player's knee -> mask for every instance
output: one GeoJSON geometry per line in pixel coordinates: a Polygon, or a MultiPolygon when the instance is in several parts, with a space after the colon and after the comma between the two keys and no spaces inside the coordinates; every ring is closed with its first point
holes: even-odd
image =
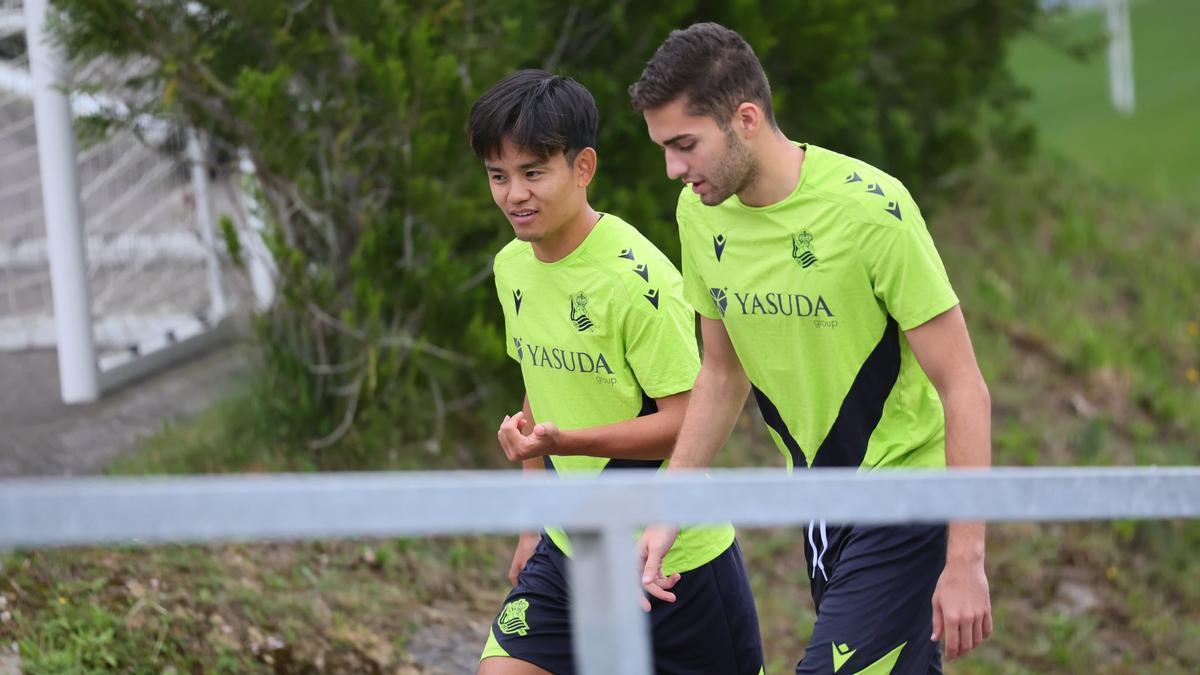
{"type": "Polygon", "coordinates": [[[510,657],[493,656],[485,658],[480,661],[477,671],[477,675],[552,675],[548,672],[526,661],[510,657]]]}

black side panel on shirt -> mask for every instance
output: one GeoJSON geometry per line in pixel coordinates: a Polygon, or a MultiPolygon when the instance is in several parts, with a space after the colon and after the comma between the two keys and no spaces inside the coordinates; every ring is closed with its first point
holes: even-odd
{"type": "Polygon", "coordinates": [[[752,383],[752,390],[758,405],[761,414],[767,426],[776,432],[790,452],[794,466],[803,468],[807,467],[807,462],[801,448],[788,429],[775,405],[765,393],[752,383]]]}
{"type": "MultiPolygon", "coordinates": [[[[897,322],[889,316],[883,335],[860,369],[840,408],[838,416],[817,452],[812,467],[859,467],[864,459],[870,437],[881,419],[886,401],[898,378],[900,367],[899,331],[897,322]]],[[[752,389],[765,423],[779,436],[790,453],[795,467],[807,468],[807,461],[798,443],[789,431],[776,406],[762,390],[752,384],[752,389]]]]}
{"type": "Polygon", "coordinates": [[[815,456],[812,467],[859,467],[863,462],[871,436],[882,417],[884,405],[898,378],[900,367],[900,348],[898,323],[889,316],[881,339],[860,369],[850,390],[843,401],[839,414],[815,456]]]}

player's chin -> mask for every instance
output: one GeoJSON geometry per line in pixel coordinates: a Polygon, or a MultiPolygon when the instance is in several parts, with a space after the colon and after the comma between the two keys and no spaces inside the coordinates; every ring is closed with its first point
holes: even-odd
{"type": "Polygon", "coordinates": [[[541,241],[544,236],[544,233],[537,231],[521,228],[514,227],[514,234],[515,238],[523,242],[530,243],[535,243],[541,241]]]}
{"type": "Polygon", "coordinates": [[[714,191],[700,194],[701,203],[707,206],[713,206],[720,205],[730,197],[732,194],[724,191],[714,191]]]}

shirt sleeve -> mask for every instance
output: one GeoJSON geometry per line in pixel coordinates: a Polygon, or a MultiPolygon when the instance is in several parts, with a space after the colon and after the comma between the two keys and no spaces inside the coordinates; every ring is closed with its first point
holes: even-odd
{"type": "Polygon", "coordinates": [[[661,398],[691,390],[699,371],[700,364],[695,333],[694,313],[682,297],[680,279],[676,276],[659,287],[657,306],[639,297],[634,297],[623,322],[626,351],[626,358],[645,394],[653,398],[661,398]]]}
{"type": "Polygon", "coordinates": [[[519,363],[518,345],[511,329],[511,321],[513,305],[516,300],[514,293],[502,280],[500,275],[494,271],[495,283],[498,298],[501,306],[504,319],[504,336],[506,353],[510,358],[519,363]]]}
{"type": "Polygon", "coordinates": [[[696,228],[688,222],[683,204],[681,199],[676,215],[681,243],[681,255],[684,297],[695,311],[706,318],[717,320],[722,318],[716,307],[712,293],[702,274],[697,258],[705,249],[702,235],[696,232],[696,228]]]}
{"type": "Polygon", "coordinates": [[[914,328],[957,305],[958,300],[931,237],[913,205],[910,211],[915,217],[912,222],[890,225],[866,224],[869,233],[862,249],[875,296],[883,302],[889,314],[896,319],[901,330],[914,328]]]}

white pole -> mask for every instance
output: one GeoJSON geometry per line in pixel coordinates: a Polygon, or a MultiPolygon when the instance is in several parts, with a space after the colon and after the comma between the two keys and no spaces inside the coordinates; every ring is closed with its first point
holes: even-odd
{"type": "Polygon", "coordinates": [[[67,82],[68,68],[62,49],[48,39],[45,30],[47,0],[26,0],[24,5],[42,191],[55,317],[61,394],[65,404],[95,402],[99,393],[96,355],[93,342],[90,299],[87,276],[75,141],[72,127],[70,103],[61,86],[67,82]]]}
{"type": "Polygon", "coordinates": [[[1108,0],[1106,4],[1109,41],[1108,54],[1109,58],[1110,92],[1113,105],[1121,114],[1132,115],[1135,109],[1135,96],[1132,60],[1132,42],[1130,22],[1129,0],[1108,0]]]}
{"type": "Polygon", "coordinates": [[[221,284],[220,260],[216,247],[215,228],[212,217],[206,155],[195,130],[189,127],[187,132],[189,157],[191,161],[191,175],[197,221],[205,247],[210,299],[210,323],[214,324],[224,317],[226,310],[221,284]]]}
{"type": "Polygon", "coordinates": [[[245,238],[243,249],[249,253],[248,260],[253,291],[256,299],[256,309],[261,312],[269,309],[274,301],[276,268],[270,251],[263,240],[267,229],[260,216],[260,207],[248,183],[255,179],[256,170],[252,161],[244,153],[239,162],[239,170],[243,175],[238,177],[237,190],[251,236],[245,238]]]}

